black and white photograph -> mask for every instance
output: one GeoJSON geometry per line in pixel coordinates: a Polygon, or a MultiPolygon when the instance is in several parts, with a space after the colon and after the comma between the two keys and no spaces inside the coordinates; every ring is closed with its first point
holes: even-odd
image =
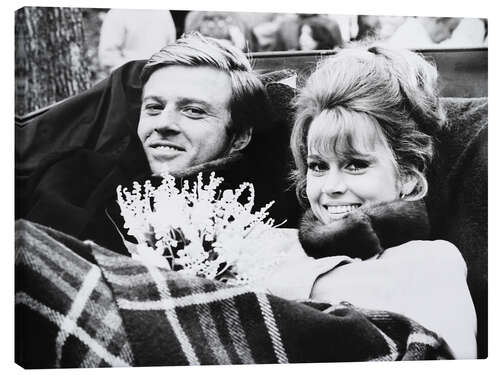
{"type": "Polygon", "coordinates": [[[14,363],[23,369],[332,363],[331,372],[338,362],[399,361],[480,360],[489,358],[488,269],[488,9],[461,15],[452,8],[427,15],[358,8],[350,14],[310,7],[305,11],[291,4],[280,11],[235,10],[213,5],[148,7],[148,3],[121,7],[104,1],[98,6],[25,4],[14,11],[14,87],[14,262],[13,330],[14,363]]]}

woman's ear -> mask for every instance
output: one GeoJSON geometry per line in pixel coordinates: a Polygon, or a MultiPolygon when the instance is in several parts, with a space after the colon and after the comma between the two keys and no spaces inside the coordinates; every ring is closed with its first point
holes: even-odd
{"type": "Polygon", "coordinates": [[[417,186],[419,182],[419,176],[418,176],[414,174],[408,174],[401,177],[401,198],[406,197],[412,194],[417,186]]]}
{"type": "Polygon", "coordinates": [[[240,151],[247,147],[251,140],[253,132],[253,128],[248,128],[239,134],[235,136],[234,137],[229,153],[234,153],[232,152],[240,151]]]}

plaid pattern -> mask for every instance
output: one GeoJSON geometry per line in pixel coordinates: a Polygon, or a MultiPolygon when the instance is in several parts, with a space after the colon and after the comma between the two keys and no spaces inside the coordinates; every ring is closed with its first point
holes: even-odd
{"type": "Polygon", "coordinates": [[[16,362],[26,368],[132,366],[315,362],[452,358],[449,349],[442,339],[405,317],[388,312],[362,310],[345,303],[337,306],[311,301],[290,301],[243,287],[230,287],[224,284],[200,278],[191,278],[153,267],[114,253],[89,242],[82,242],[57,231],[25,221],[17,221],[16,226],[16,362]]]}

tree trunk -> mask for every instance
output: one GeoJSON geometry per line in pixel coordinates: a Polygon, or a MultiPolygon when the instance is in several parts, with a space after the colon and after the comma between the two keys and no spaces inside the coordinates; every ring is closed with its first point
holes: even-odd
{"type": "Polygon", "coordinates": [[[25,7],[16,11],[15,36],[15,65],[16,97],[15,110],[17,115],[22,115],[47,106],[88,89],[90,85],[90,74],[87,61],[86,44],[82,24],[82,10],[78,8],[25,7]]]}

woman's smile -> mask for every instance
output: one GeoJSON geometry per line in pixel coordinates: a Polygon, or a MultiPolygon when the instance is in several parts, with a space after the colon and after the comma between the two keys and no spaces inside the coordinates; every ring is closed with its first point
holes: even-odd
{"type": "Polygon", "coordinates": [[[321,215],[317,215],[323,218],[323,221],[327,222],[339,219],[346,216],[346,215],[360,207],[361,205],[360,203],[356,203],[350,204],[345,203],[335,204],[332,203],[330,204],[321,205],[322,209],[321,215]]]}
{"type": "Polygon", "coordinates": [[[331,214],[343,214],[348,213],[355,209],[356,209],[362,205],[360,204],[351,204],[349,205],[325,205],[324,207],[330,215],[331,214]]]}

